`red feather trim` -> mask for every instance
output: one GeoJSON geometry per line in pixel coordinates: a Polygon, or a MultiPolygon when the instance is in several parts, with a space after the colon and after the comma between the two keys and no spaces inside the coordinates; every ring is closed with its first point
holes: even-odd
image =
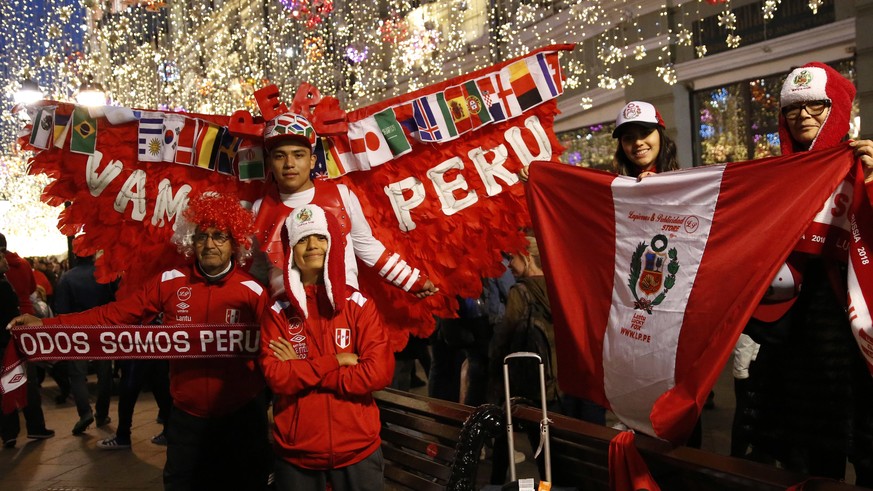
{"type": "MultiPolygon", "coordinates": [[[[506,188],[499,194],[489,197],[473,165],[466,157],[469,151],[477,147],[492,149],[502,144],[509,147],[503,135],[509,128],[521,126],[527,117],[536,116],[546,130],[552,150],[551,158],[557,159],[563,149],[551,130],[557,108],[554,100],[531,109],[519,118],[483,127],[446,144],[426,144],[413,141],[414,151],[368,172],[353,172],[339,179],[354,191],[366,213],[374,234],[388,249],[396,252],[412,266],[423,270],[441,291],[436,295],[420,300],[386,282],[375,270],[359,262],[359,281],[362,291],[375,300],[389,330],[393,349],[398,350],[404,348],[409,333],[422,337],[430,336],[435,326],[434,315],[441,317],[455,317],[458,306],[455,296],[478,298],[482,293],[481,277],[499,277],[504,271],[501,261],[501,251],[518,252],[526,250],[527,243],[523,230],[532,226],[525,198],[525,186],[520,182],[506,188]],[[462,176],[477,193],[478,202],[449,217],[442,212],[440,202],[426,176],[429,168],[456,156],[463,156],[464,170],[448,173],[444,180],[449,181],[462,176]],[[409,232],[402,231],[384,189],[388,185],[399,181],[412,175],[424,182],[427,194],[425,201],[411,212],[417,228],[409,232]]],[[[513,172],[520,170],[521,164],[510,149],[505,167],[513,172]]],[[[530,131],[523,129],[521,135],[530,148],[537,148],[530,131]]],[[[462,197],[465,193],[458,189],[455,196],[462,197]]]]}
{"type": "MultiPolygon", "coordinates": [[[[30,161],[30,174],[45,174],[56,179],[44,189],[42,201],[57,206],[67,202],[72,203],[60,213],[58,228],[66,235],[73,235],[82,229],[85,233],[74,240],[74,251],[85,254],[102,249],[103,255],[95,262],[97,281],[108,282],[123,276],[118,294],[119,299],[133,292],[148,278],[161,271],[184,261],[171,243],[173,219],[153,216],[161,182],[168,183],[175,196],[184,185],[192,186],[191,195],[210,190],[222,194],[236,194],[241,199],[252,202],[259,196],[262,186],[260,182],[239,182],[236,177],[191,166],[166,163],[146,163],[138,161],[138,122],[113,125],[103,118],[97,118],[97,151],[103,155],[101,160],[94,159],[93,173],[104,173],[111,162],[118,161],[122,166],[120,174],[106,184],[105,188],[90,190],[87,176],[89,156],[70,152],[68,135],[64,150],[54,147],[37,153],[30,161]],[[144,189],[133,188],[145,196],[145,215],[141,220],[133,216],[134,202],[119,201],[119,208],[124,205],[122,211],[116,211],[116,200],[122,193],[122,188],[135,172],[145,172],[144,189]]],[[[57,105],[56,115],[70,115],[75,105],[44,100],[45,105],[57,105]]],[[[230,118],[223,116],[185,114],[225,126],[230,118]]]]}

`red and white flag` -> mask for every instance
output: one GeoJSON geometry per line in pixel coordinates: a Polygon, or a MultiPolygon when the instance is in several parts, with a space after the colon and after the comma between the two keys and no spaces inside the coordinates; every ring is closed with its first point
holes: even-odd
{"type": "Polygon", "coordinates": [[[198,119],[192,118],[185,118],[183,127],[181,128],[179,136],[176,142],[175,159],[176,164],[193,165],[194,149],[196,137],[199,131],[200,124],[198,119]]]}
{"type": "Polygon", "coordinates": [[[25,407],[27,403],[26,394],[26,385],[27,381],[26,372],[24,361],[19,355],[14,344],[10,342],[3,353],[2,368],[0,368],[0,392],[3,396],[0,402],[0,410],[2,410],[2,414],[8,414],[16,409],[25,407]]]}
{"type": "MultiPolygon", "coordinates": [[[[641,180],[548,162],[532,166],[528,200],[543,260],[555,322],[559,386],[565,391],[610,407],[622,422],[637,431],[682,444],[693,429],[708,394],[728,358],[737,339],[774,276],[828,198],[853,168],[853,155],[847,145],[825,151],[672,172],[641,180]]],[[[858,332],[871,332],[867,303],[855,309],[857,319],[865,315],[866,328],[858,332]]],[[[863,191],[852,207],[870,206],[863,191]]],[[[854,301],[865,291],[863,280],[851,294],[854,301]]],[[[860,276],[870,279],[866,269],[860,276]]]]}

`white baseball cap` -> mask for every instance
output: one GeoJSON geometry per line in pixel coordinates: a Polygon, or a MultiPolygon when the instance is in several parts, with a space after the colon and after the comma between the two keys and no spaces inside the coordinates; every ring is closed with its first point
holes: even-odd
{"type": "Polygon", "coordinates": [[[619,138],[622,126],[632,123],[649,128],[659,127],[666,129],[664,122],[657,110],[652,104],[640,101],[631,101],[626,104],[619,113],[616,122],[616,127],[612,134],[613,138],[619,138]]]}

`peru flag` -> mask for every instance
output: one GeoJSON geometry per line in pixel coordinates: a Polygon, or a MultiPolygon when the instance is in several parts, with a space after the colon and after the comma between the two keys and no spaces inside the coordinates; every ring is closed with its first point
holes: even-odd
{"type": "MultiPolygon", "coordinates": [[[[566,392],[593,400],[611,409],[623,423],[637,431],[682,444],[693,429],[708,394],[731,353],[737,339],[774,276],[822,206],[854,166],[852,152],[846,145],[826,151],[678,171],[637,180],[604,172],[543,162],[532,166],[528,200],[541,252],[554,316],[559,385],[566,392]]],[[[856,202],[869,205],[864,192],[856,202]]]]}

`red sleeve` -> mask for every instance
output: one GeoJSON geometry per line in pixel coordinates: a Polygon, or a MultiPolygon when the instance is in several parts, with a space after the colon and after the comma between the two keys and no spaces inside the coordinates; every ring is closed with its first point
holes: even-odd
{"type": "Polygon", "coordinates": [[[19,302],[19,309],[22,314],[35,314],[33,305],[30,299],[30,295],[36,290],[36,281],[32,270],[26,260],[22,259],[13,253],[7,253],[7,260],[9,263],[9,269],[6,273],[7,279],[12,286],[15,292],[19,302]]]}
{"type": "Polygon", "coordinates": [[[339,366],[336,358],[333,354],[298,360],[281,361],[277,358],[269,347],[269,341],[281,338],[287,339],[287,319],[283,311],[275,304],[264,310],[261,322],[261,346],[259,361],[266,380],[273,392],[283,395],[294,395],[304,390],[321,385],[324,378],[327,374],[336,372],[339,366]]]}
{"type": "Polygon", "coordinates": [[[134,294],[122,299],[78,313],[63,314],[52,318],[43,319],[44,325],[135,325],[149,322],[153,319],[163,310],[160,289],[160,276],[149,283],[134,294]]]}
{"type": "Polygon", "coordinates": [[[327,377],[321,385],[339,395],[368,395],[374,391],[382,389],[389,385],[393,378],[395,361],[390,345],[387,333],[377,312],[373,301],[366,300],[361,308],[350,299],[343,314],[348,317],[349,323],[356,332],[356,353],[358,357],[358,365],[342,367],[327,377]]]}

